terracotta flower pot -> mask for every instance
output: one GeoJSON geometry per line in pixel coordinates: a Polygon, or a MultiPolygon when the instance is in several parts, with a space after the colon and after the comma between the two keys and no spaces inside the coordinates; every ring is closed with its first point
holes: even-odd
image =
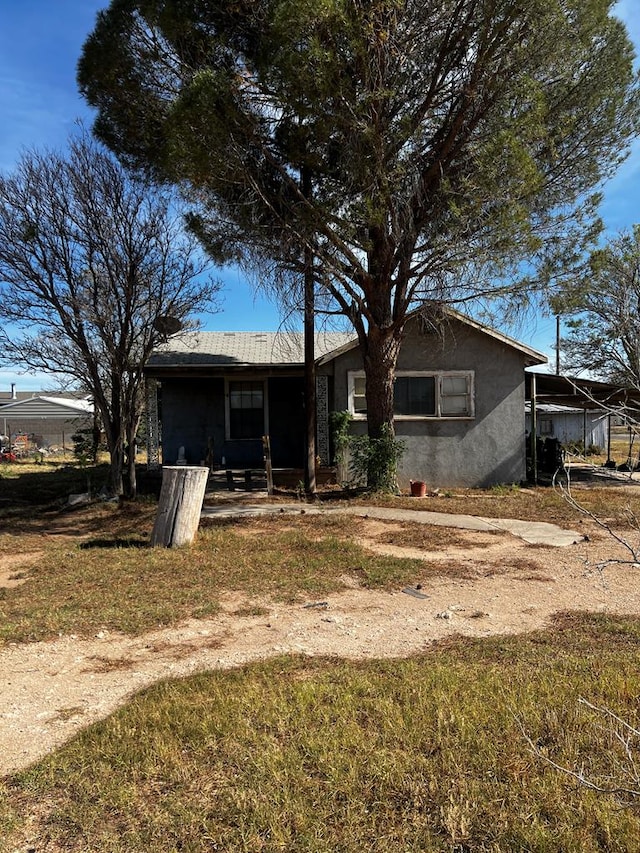
{"type": "Polygon", "coordinates": [[[426,494],[426,483],[422,481],[415,481],[411,480],[410,483],[411,496],[418,497],[424,497],[426,494]]]}

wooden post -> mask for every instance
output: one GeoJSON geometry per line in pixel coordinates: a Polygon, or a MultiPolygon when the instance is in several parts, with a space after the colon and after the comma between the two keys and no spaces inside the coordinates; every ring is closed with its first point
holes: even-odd
{"type": "Polygon", "coordinates": [[[273,495],[273,480],[270,443],[270,437],[267,435],[262,438],[263,444],[265,469],[268,495],[273,495]]]}
{"type": "Polygon", "coordinates": [[[537,444],[537,386],[535,373],[531,373],[531,458],[533,483],[537,485],[538,481],[538,467],[537,444]]]}
{"type": "MultiPolygon", "coordinates": [[[[305,426],[306,432],[304,477],[306,495],[315,495],[317,491],[316,476],[316,435],[317,427],[315,349],[315,298],[314,275],[314,253],[309,245],[304,246],[304,317],[303,321],[304,335],[304,378],[305,426]]],[[[303,166],[301,170],[302,191],[305,198],[310,200],[312,196],[312,187],[311,174],[308,167],[303,166]]]]}
{"type": "Polygon", "coordinates": [[[165,466],[163,470],[163,478],[157,514],[151,538],[151,546],[176,547],[192,542],[198,527],[209,472],[206,467],[184,466],[165,466]]]}

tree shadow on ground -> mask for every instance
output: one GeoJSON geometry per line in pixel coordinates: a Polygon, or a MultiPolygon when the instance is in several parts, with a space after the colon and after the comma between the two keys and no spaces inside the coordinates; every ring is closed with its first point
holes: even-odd
{"type": "Polygon", "coordinates": [[[79,550],[104,549],[117,549],[132,548],[145,549],[151,547],[150,542],[145,540],[116,537],[112,538],[105,538],[95,539],[79,544],[79,550]]]}

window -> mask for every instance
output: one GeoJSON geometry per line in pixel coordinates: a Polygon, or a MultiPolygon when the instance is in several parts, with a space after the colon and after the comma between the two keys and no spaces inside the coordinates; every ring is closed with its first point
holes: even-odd
{"type": "Polygon", "coordinates": [[[551,418],[540,418],[540,434],[545,436],[549,436],[553,435],[553,422],[551,418]]]}
{"type": "Polygon", "coordinates": [[[353,375],[353,390],[352,397],[353,405],[352,410],[354,414],[366,415],[367,408],[366,407],[365,379],[364,375],[353,375]]]}
{"type": "Polygon", "coordinates": [[[449,375],[444,374],[440,378],[440,411],[442,417],[463,417],[470,415],[470,387],[468,375],[463,374],[449,375]]]}
{"type": "Polygon", "coordinates": [[[436,382],[434,376],[397,376],[394,383],[394,416],[404,415],[427,416],[436,416],[436,382]]]}
{"type": "Polygon", "coordinates": [[[262,381],[230,381],[228,385],[228,439],[259,439],[265,434],[264,411],[264,386],[262,381]]]}
{"type": "MultiPolygon", "coordinates": [[[[472,371],[425,373],[399,371],[396,375],[394,386],[394,415],[396,419],[429,418],[466,418],[474,416],[474,375],[472,371]]],[[[356,419],[366,419],[365,377],[362,371],[353,371],[348,373],[349,401],[349,409],[356,419]]]]}

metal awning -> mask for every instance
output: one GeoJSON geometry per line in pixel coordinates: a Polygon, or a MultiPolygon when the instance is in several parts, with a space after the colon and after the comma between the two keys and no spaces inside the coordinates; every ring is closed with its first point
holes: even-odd
{"type": "MultiPolygon", "coordinates": [[[[585,412],[600,408],[610,417],[617,413],[624,414],[625,410],[640,411],[640,391],[634,388],[588,379],[531,371],[526,371],[525,375],[526,401],[530,403],[531,423],[530,448],[534,483],[538,480],[537,437],[537,406],[542,405],[564,406],[568,409],[581,409],[585,412]]],[[[607,459],[611,458],[611,434],[609,429],[607,459]]]]}
{"type": "Polygon", "coordinates": [[[626,406],[636,409],[640,407],[640,390],[595,380],[531,371],[525,373],[526,401],[534,401],[539,404],[553,404],[572,408],[591,409],[601,407],[607,409],[616,409],[626,406]]]}

